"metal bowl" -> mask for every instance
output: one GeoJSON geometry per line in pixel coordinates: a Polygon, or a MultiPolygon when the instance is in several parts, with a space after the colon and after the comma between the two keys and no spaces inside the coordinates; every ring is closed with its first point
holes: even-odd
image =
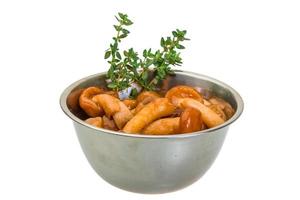
{"type": "Polygon", "coordinates": [[[68,99],[72,96],[76,96],[76,92],[83,88],[96,85],[101,86],[105,86],[105,73],[96,74],[82,79],[69,86],[62,94],[60,100],[60,104],[62,109],[73,121],[78,138],[83,151],[86,157],[93,168],[104,180],[117,187],[126,190],[139,193],[164,193],[178,190],[187,186],[198,180],[210,167],[216,158],[221,148],[230,124],[234,122],[241,114],[243,110],[243,102],[239,94],[231,87],[215,79],[202,75],[190,72],[178,71],[174,77],[170,80],[170,87],[183,84],[191,86],[198,86],[228,101],[236,110],[235,115],[223,124],[203,131],[186,134],[170,135],[149,135],[129,134],[96,128],[79,119],[83,116],[72,107],[72,100],[68,99]]]}

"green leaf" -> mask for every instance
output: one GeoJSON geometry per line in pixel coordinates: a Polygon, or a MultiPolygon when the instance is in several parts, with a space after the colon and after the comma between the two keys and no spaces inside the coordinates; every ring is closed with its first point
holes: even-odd
{"type": "Polygon", "coordinates": [[[153,64],[153,60],[149,59],[147,59],[146,62],[146,66],[147,68],[153,64]]]}
{"type": "Polygon", "coordinates": [[[133,22],[131,20],[127,19],[123,22],[125,24],[123,25],[129,26],[133,24],[133,22]]]}
{"type": "Polygon", "coordinates": [[[143,57],[145,57],[146,58],[148,54],[147,55],[147,51],[146,48],[143,52],[143,57]]]}
{"type": "Polygon", "coordinates": [[[124,38],[128,36],[127,34],[122,34],[118,37],[121,39],[124,38]]]}
{"type": "Polygon", "coordinates": [[[160,43],[160,44],[163,48],[165,45],[165,41],[163,37],[162,36],[160,43]]]}
{"type": "Polygon", "coordinates": [[[122,33],[127,34],[131,33],[126,29],[122,29],[122,33]]]}
{"type": "Polygon", "coordinates": [[[106,86],[111,89],[115,89],[117,86],[117,84],[113,82],[110,83],[106,86]]]}
{"type": "Polygon", "coordinates": [[[172,42],[171,37],[167,37],[167,40],[165,42],[166,45],[170,45],[172,42]]]}
{"type": "Polygon", "coordinates": [[[116,31],[120,31],[121,29],[121,27],[116,25],[114,25],[114,27],[116,31]]]}
{"type": "Polygon", "coordinates": [[[111,51],[107,51],[106,53],[105,51],[105,55],[104,58],[106,59],[110,57],[111,53],[111,51]]]}
{"type": "Polygon", "coordinates": [[[122,58],[120,53],[118,52],[116,52],[116,54],[117,58],[121,60],[122,58]]]}
{"type": "Polygon", "coordinates": [[[127,15],[120,12],[118,14],[121,19],[123,19],[127,18],[127,15]]]}
{"type": "Polygon", "coordinates": [[[176,31],[172,31],[172,35],[175,37],[177,37],[177,32],[176,31]]]}
{"type": "Polygon", "coordinates": [[[178,44],[176,46],[177,49],[184,49],[186,48],[182,45],[178,44]]]}
{"type": "Polygon", "coordinates": [[[112,45],[111,50],[113,53],[117,51],[118,45],[118,43],[116,42],[112,45]]]}
{"type": "Polygon", "coordinates": [[[131,91],[130,98],[131,98],[135,99],[137,97],[138,93],[137,89],[135,88],[134,87],[131,91]]]}
{"type": "Polygon", "coordinates": [[[147,81],[148,79],[148,71],[145,71],[142,75],[142,77],[141,77],[143,81],[147,81]]]}
{"type": "Polygon", "coordinates": [[[128,51],[131,56],[134,52],[133,49],[134,48],[130,48],[128,51]]]}

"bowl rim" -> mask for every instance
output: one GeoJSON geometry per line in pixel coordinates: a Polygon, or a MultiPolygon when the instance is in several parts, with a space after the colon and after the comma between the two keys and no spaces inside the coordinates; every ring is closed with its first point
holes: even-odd
{"type": "Polygon", "coordinates": [[[178,74],[209,81],[229,90],[232,94],[237,103],[237,108],[235,114],[228,120],[222,124],[215,127],[200,131],[189,133],[182,134],[164,135],[147,135],[127,133],[110,130],[102,128],[98,128],[94,126],[88,124],[74,115],[68,108],[67,103],[67,98],[74,88],[90,79],[100,76],[105,75],[106,72],[97,73],[83,78],[73,83],[66,88],[62,93],[60,97],[60,106],[64,113],[75,122],[81,125],[94,130],[100,134],[104,133],[108,134],[112,134],[120,136],[138,138],[160,139],[181,138],[186,138],[193,137],[214,132],[217,130],[222,129],[227,127],[239,118],[243,111],[244,107],[244,103],[241,97],[237,91],[230,86],[223,82],[211,77],[197,73],[193,72],[180,70],[176,70],[174,74],[178,74]]]}

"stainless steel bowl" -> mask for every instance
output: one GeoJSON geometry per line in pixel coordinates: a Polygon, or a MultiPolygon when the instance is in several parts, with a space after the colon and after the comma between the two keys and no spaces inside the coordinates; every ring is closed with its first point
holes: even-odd
{"type": "Polygon", "coordinates": [[[105,73],[96,74],[82,79],[69,86],[61,95],[60,104],[64,112],[73,120],[76,132],[83,151],[86,157],[93,168],[104,180],[117,187],[129,191],[141,193],[164,193],[178,190],[187,186],[198,180],[211,166],[220,151],[230,124],[234,122],[241,114],[243,110],[243,102],[239,94],[231,87],[215,79],[195,73],[179,71],[171,80],[170,87],[181,84],[193,86],[198,86],[228,101],[236,110],[234,116],[223,124],[207,130],[186,134],[157,136],[129,134],[96,128],[87,124],[80,119],[80,114],[76,113],[68,99],[71,95],[76,96],[76,91],[89,86],[93,86],[97,85],[101,86],[105,86],[105,73]]]}

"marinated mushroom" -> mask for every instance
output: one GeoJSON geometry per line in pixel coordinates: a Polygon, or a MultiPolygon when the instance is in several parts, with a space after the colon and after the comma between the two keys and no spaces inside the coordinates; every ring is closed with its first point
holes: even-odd
{"type": "Polygon", "coordinates": [[[86,123],[93,125],[97,127],[126,133],[152,135],[163,135],[188,133],[200,131],[220,125],[232,117],[235,111],[229,103],[218,97],[214,96],[209,98],[205,97],[191,86],[180,85],[172,88],[167,91],[164,97],[153,91],[143,91],[135,98],[126,99],[121,101],[118,97],[116,92],[114,91],[100,89],[99,87],[89,87],[80,91],[79,105],[91,118],[86,119],[86,123]]]}
{"type": "Polygon", "coordinates": [[[103,92],[103,90],[97,87],[90,87],[82,91],[82,92],[79,98],[79,103],[80,107],[84,110],[87,115],[91,117],[95,117],[103,115],[103,109],[92,100],[94,96],[99,94],[103,92]]]}

